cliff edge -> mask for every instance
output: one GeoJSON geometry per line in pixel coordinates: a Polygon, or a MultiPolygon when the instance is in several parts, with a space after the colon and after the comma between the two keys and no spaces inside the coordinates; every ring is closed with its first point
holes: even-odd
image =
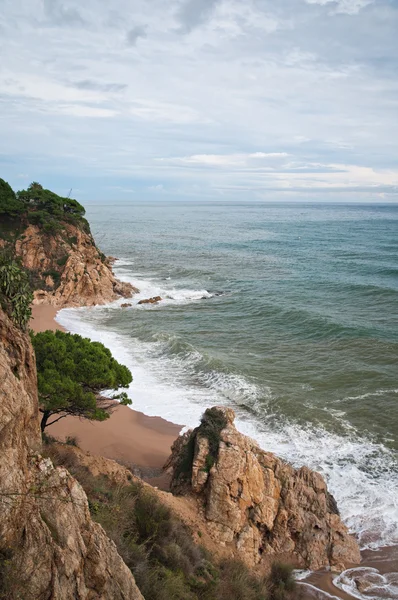
{"type": "Polygon", "coordinates": [[[172,489],[173,493],[196,499],[199,512],[203,515],[207,530],[213,539],[252,566],[274,557],[292,560],[300,567],[316,570],[325,567],[342,570],[349,564],[360,562],[359,548],[354,538],[350,536],[346,527],[341,521],[334,498],[329,492],[322,476],[306,467],[297,470],[271,453],[263,451],[254,441],[238,432],[234,424],[235,413],[226,407],[214,407],[205,412],[200,426],[177,439],[172,448],[172,453],[166,467],[172,474],[172,489]]]}
{"type": "Polygon", "coordinates": [[[110,260],[97,248],[88,223],[84,216],[85,208],[71,197],[62,197],[34,182],[26,189],[15,193],[7,182],[0,178],[0,247],[5,261],[17,260],[28,273],[36,304],[47,303],[58,307],[73,306],[88,306],[107,303],[121,297],[129,298],[137,291],[131,284],[119,281],[113,274],[110,260]]]}
{"type": "Polygon", "coordinates": [[[34,294],[34,304],[50,304],[57,307],[74,306],[90,306],[107,303],[122,297],[129,298],[137,291],[131,284],[120,281],[114,276],[110,262],[98,249],[90,232],[85,231],[76,225],[65,223],[63,229],[56,233],[48,233],[36,225],[29,225],[22,235],[15,241],[15,253],[21,260],[22,266],[31,273],[36,282],[34,294]]]}
{"type": "Polygon", "coordinates": [[[115,544],[107,537],[103,529],[91,519],[86,495],[79,483],[62,467],[55,468],[50,460],[40,457],[41,439],[39,423],[35,359],[28,335],[21,332],[0,309],[0,577],[0,596],[8,599],[41,600],[49,598],[56,600],[98,600],[106,598],[140,600],[144,599],[136,586],[133,576],[117,552],[115,544]]]}

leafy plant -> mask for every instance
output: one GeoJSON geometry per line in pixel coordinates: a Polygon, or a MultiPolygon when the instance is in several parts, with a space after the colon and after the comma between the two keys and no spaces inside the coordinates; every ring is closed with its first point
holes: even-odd
{"type": "Polygon", "coordinates": [[[5,255],[0,255],[0,303],[3,309],[10,317],[21,329],[26,330],[28,324],[31,316],[31,305],[33,298],[30,287],[28,275],[15,261],[11,260],[5,255]]]}

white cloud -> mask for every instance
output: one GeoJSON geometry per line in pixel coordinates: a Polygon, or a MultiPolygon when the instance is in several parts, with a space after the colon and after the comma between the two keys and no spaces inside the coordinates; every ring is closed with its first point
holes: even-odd
{"type": "Polygon", "coordinates": [[[101,118],[110,118],[116,116],[117,112],[114,110],[103,108],[79,105],[60,105],[55,108],[55,112],[63,113],[64,114],[78,117],[101,118]]]}
{"type": "Polygon", "coordinates": [[[287,189],[301,193],[306,189],[366,190],[384,186],[386,196],[395,194],[396,176],[393,165],[398,163],[398,98],[396,44],[398,5],[390,0],[277,0],[171,0],[167,3],[162,0],[114,0],[111,7],[93,0],[80,4],[75,0],[29,0],[3,0],[0,18],[0,150],[2,175],[18,184],[18,173],[51,172],[53,181],[58,175],[84,179],[87,191],[103,194],[115,187],[152,193],[160,180],[166,189],[200,196],[219,190],[287,189]]]}
{"type": "Polygon", "coordinates": [[[357,14],[364,8],[369,5],[373,3],[373,0],[305,0],[309,4],[313,4],[326,5],[330,4],[335,5],[333,9],[334,13],[344,13],[349,15],[353,15],[357,14]]]}
{"type": "Polygon", "coordinates": [[[143,120],[156,121],[167,123],[169,122],[183,124],[188,124],[200,121],[200,116],[197,111],[189,107],[176,104],[162,103],[148,100],[146,101],[134,102],[134,105],[130,109],[131,114],[143,120]]]}
{"type": "MultiPolygon", "coordinates": [[[[273,152],[269,153],[259,152],[245,154],[241,153],[223,155],[209,154],[204,154],[166,159],[163,158],[159,160],[177,163],[195,166],[220,167],[258,167],[260,159],[278,159],[287,157],[290,155],[285,152],[273,152]]],[[[263,163],[266,167],[267,163],[263,163]]]]}

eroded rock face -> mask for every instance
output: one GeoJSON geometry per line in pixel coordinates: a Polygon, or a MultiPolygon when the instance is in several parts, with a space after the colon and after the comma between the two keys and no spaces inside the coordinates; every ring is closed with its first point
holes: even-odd
{"type": "Polygon", "coordinates": [[[330,566],[337,570],[360,561],[359,547],[340,519],[334,499],[329,493],[325,482],[321,475],[305,467],[297,470],[274,455],[260,449],[254,441],[238,432],[234,425],[234,412],[229,408],[218,407],[206,410],[200,427],[175,441],[167,467],[173,472],[172,488],[174,493],[196,495],[207,522],[207,528],[214,539],[233,550],[250,565],[255,565],[271,555],[290,556],[298,566],[314,569],[330,566]],[[223,426],[214,436],[214,419],[223,426]]]}
{"type": "Polygon", "coordinates": [[[65,224],[63,231],[54,235],[46,232],[34,225],[29,226],[15,244],[15,252],[21,258],[23,266],[30,270],[34,276],[37,284],[43,288],[36,291],[34,295],[34,304],[50,304],[58,307],[69,306],[88,306],[107,303],[121,297],[129,298],[137,291],[131,284],[117,280],[113,274],[111,264],[99,251],[96,246],[92,235],[71,224],[65,224]]]}
{"type": "Polygon", "coordinates": [[[55,468],[49,459],[43,459],[39,453],[41,442],[38,414],[36,371],[33,352],[28,336],[20,332],[0,309],[0,549],[1,575],[4,597],[11,600],[22,598],[26,600],[105,600],[122,599],[143,600],[133,576],[119,555],[114,544],[106,535],[101,526],[91,520],[86,496],[80,484],[63,468],[55,468]]]}

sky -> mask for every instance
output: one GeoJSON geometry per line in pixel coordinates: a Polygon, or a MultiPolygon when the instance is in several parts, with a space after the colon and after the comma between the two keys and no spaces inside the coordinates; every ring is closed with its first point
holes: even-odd
{"type": "Polygon", "coordinates": [[[79,201],[180,200],[345,201],[398,201],[398,0],[111,0],[0,0],[0,175],[16,189],[24,189],[33,179],[64,195],[70,190],[79,201]]]}

